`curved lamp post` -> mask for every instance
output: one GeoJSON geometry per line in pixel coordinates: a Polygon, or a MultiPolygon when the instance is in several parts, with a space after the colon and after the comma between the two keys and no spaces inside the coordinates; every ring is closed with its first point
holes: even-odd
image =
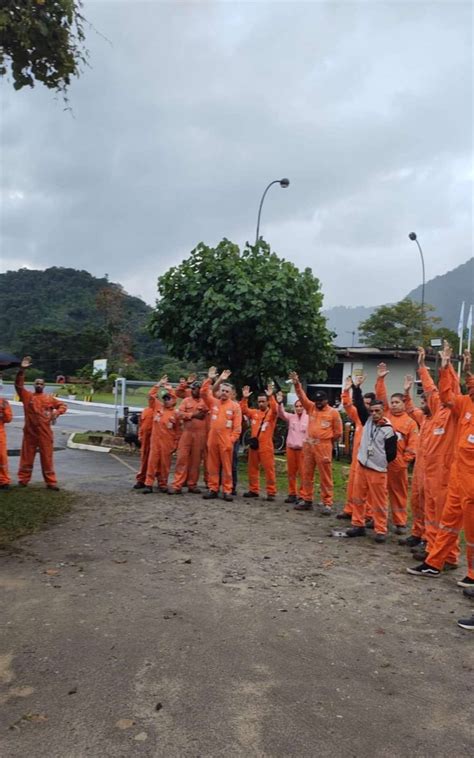
{"type": "Polygon", "coordinates": [[[416,233],[412,232],[408,235],[410,240],[416,242],[420,254],[422,266],[422,285],[421,308],[421,336],[423,341],[424,331],[424,314],[425,292],[425,270],[424,259],[422,249],[418,241],[416,233]]]}
{"type": "Polygon", "coordinates": [[[280,180],[275,180],[269,183],[264,192],[261,199],[258,214],[256,236],[256,244],[258,243],[259,237],[259,233],[261,213],[263,204],[266,194],[271,186],[275,184],[279,184],[282,188],[286,188],[289,186],[290,182],[288,178],[283,178],[280,180]]]}

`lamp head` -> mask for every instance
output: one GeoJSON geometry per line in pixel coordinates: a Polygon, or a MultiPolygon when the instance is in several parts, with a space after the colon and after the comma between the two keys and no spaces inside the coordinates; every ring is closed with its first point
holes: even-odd
{"type": "Polygon", "coordinates": [[[286,188],[289,186],[290,182],[288,178],[282,178],[279,183],[282,188],[286,188]]]}
{"type": "Polygon", "coordinates": [[[408,234],[410,241],[416,241],[417,237],[416,233],[412,232],[408,234]]]}

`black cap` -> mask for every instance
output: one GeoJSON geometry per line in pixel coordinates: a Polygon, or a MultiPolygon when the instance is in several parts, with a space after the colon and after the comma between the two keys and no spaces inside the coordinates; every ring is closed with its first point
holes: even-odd
{"type": "Polygon", "coordinates": [[[193,381],[193,383],[191,385],[191,389],[201,388],[201,382],[196,380],[197,381],[193,381]]]}

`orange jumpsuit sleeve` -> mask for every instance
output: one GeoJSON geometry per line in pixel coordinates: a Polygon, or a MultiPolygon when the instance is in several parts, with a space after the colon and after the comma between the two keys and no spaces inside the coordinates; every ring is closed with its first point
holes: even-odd
{"type": "Polygon", "coordinates": [[[251,419],[256,417],[257,416],[257,412],[256,410],[249,407],[247,398],[242,398],[239,405],[242,414],[246,416],[251,419]]]}
{"type": "Polygon", "coordinates": [[[417,425],[414,422],[413,425],[406,436],[406,443],[405,448],[403,454],[403,458],[406,463],[409,463],[415,459],[418,447],[418,443],[419,437],[417,425]]]}
{"type": "Polygon", "coordinates": [[[24,370],[20,369],[17,374],[15,380],[15,388],[18,395],[21,401],[27,400],[32,393],[25,389],[24,384],[24,370]]]}
{"type": "Polygon", "coordinates": [[[337,440],[342,437],[343,429],[342,420],[340,415],[338,411],[334,409],[332,415],[333,440],[337,440]]]}
{"type": "Polygon", "coordinates": [[[272,394],[269,399],[269,403],[270,413],[273,422],[278,416],[278,410],[279,406],[274,396],[272,394]]]}
{"type": "Polygon", "coordinates": [[[56,416],[62,415],[67,412],[68,408],[66,404],[60,401],[57,398],[53,397],[51,398],[53,407],[56,412],[56,416]]]}
{"type": "Polygon", "coordinates": [[[459,397],[463,397],[454,392],[452,384],[452,378],[449,366],[445,368],[440,368],[439,373],[439,387],[440,399],[443,404],[453,408],[454,413],[457,413],[457,407],[456,399],[459,397]]]}
{"type": "Polygon", "coordinates": [[[377,399],[383,402],[384,408],[386,412],[389,408],[388,397],[384,377],[377,377],[375,385],[375,394],[377,399]]]}
{"type": "Polygon", "coordinates": [[[300,382],[296,382],[294,385],[296,394],[297,394],[298,398],[302,404],[307,413],[311,413],[315,406],[313,402],[309,400],[305,392],[304,391],[300,382]]]}
{"type": "Polygon", "coordinates": [[[432,415],[436,413],[440,405],[440,401],[439,392],[430,374],[429,370],[425,367],[421,366],[418,371],[422,384],[423,391],[425,394],[428,406],[432,415]]]}
{"type": "Polygon", "coordinates": [[[190,392],[186,381],[181,381],[177,386],[175,391],[174,392],[175,396],[182,399],[188,396],[189,396],[190,392]]]}
{"type": "Polygon", "coordinates": [[[235,412],[233,418],[233,426],[232,430],[231,439],[233,444],[239,440],[241,434],[242,428],[242,413],[240,405],[236,401],[235,406],[235,412]]]}
{"type": "Polygon", "coordinates": [[[457,395],[461,394],[460,382],[459,377],[451,363],[448,364],[448,369],[451,380],[452,389],[454,394],[457,395]]]}
{"type": "Polygon", "coordinates": [[[356,409],[352,402],[352,399],[349,390],[344,389],[341,397],[344,410],[346,414],[350,419],[355,424],[359,423],[359,417],[356,409]]]}
{"type": "Polygon", "coordinates": [[[208,376],[202,383],[200,390],[200,396],[202,397],[204,393],[208,392],[211,388],[211,380],[208,376]]]}
{"type": "Polygon", "coordinates": [[[405,392],[404,397],[405,409],[407,413],[417,424],[419,428],[424,417],[422,410],[418,408],[414,405],[412,396],[405,392]]]}
{"type": "Polygon", "coordinates": [[[13,418],[13,413],[10,405],[6,399],[3,399],[0,406],[0,410],[2,411],[2,419],[1,419],[3,423],[10,423],[13,418]]]}

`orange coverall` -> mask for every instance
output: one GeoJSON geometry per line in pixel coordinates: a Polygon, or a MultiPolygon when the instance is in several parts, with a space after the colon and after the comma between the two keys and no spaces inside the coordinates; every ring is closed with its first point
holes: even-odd
{"type": "Polygon", "coordinates": [[[432,425],[432,415],[427,415],[419,408],[415,406],[411,397],[408,393],[404,397],[406,413],[416,422],[419,428],[419,436],[417,453],[414,465],[411,487],[411,497],[410,501],[412,518],[411,534],[423,540],[425,539],[425,507],[424,484],[424,453],[426,445],[426,440],[430,432],[432,425]]]}
{"type": "Polygon", "coordinates": [[[145,483],[149,455],[150,451],[151,437],[153,425],[154,407],[150,405],[142,411],[140,419],[138,436],[140,443],[140,455],[141,461],[140,469],[136,476],[137,483],[145,483]]]}
{"type": "Polygon", "coordinates": [[[178,412],[184,428],[179,440],[173,485],[173,489],[180,490],[186,482],[189,489],[196,488],[198,483],[200,467],[204,454],[207,436],[206,419],[208,412],[207,406],[203,399],[186,396],[180,406],[178,412]],[[197,410],[205,411],[205,416],[201,419],[192,417],[197,410]]]}
{"type": "MultiPolygon", "coordinates": [[[[420,367],[419,372],[428,405],[432,415],[424,441],[423,466],[424,475],[423,480],[425,504],[425,537],[427,544],[428,554],[433,546],[439,529],[447,495],[449,476],[454,456],[456,429],[456,420],[449,406],[441,402],[440,395],[426,367],[420,367]]],[[[458,386],[457,375],[453,379],[454,369],[448,369],[446,373],[452,390],[456,391],[458,386]]],[[[453,549],[448,558],[448,562],[456,564],[459,557],[459,549],[454,544],[453,549]]]]}
{"type": "MultiPolygon", "coordinates": [[[[346,501],[343,512],[348,514],[352,514],[353,508],[353,500],[354,486],[358,463],[357,458],[361,438],[363,430],[363,426],[360,421],[357,410],[353,404],[349,390],[343,389],[341,399],[344,410],[348,417],[355,424],[355,430],[353,440],[352,454],[351,463],[346,495],[346,501]]],[[[370,504],[366,511],[366,518],[370,518],[370,504]]]]}
{"type": "Polygon", "coordinates": [[[375,389],[376,397],[383,400],[386,410],[386,415],[395,430],[398,439],[396,459],[389,463],[387,480],[389,499],[393,524],[404,528],[407,524],[408,478],[408,464],[415,459],[418,445],[418,424],[404,411],[396,414],[389,409],[384,379],[379,377],[376,382],[375,389]]]}
{"type": "Polygon", "coordinates": [[[145,487],[152,487],[156,478],[158,479],[159,489],[167,492],[167,485],[172,455],[177,446],[177,442],[179,434],[179,417],[175,408],[171,407],[166,408],[160,399],[156,397],[158,388],[153,386],[148,396],[154,399],[154,417],[145,483],[145,487]]]}
{"type": "MultiPolygon", "coordinates": [[[[446,559],[443,553],[443,544],[449,547],[449,538],[452,533],[442,524],[447,524],[449,512],[455,517],[456,506],[449,509],[451,490],[459,495],[461,502],[469,578],[474,579],[474,396],[456,395],[453,391],[452,378],[448,369],[440,369],[439,389],[441,402],[451,407],[453,414],[457,420],[455,448],[455,465],[451,467],[451,473],[448,490],[447,504],[443,512],[442,521],[435,543],[434,549],[425,560],[435,567],[442,566],[446,559]]],[[[470,394],[474,389],[474,376],[469,376],[467,383],[470,394]]],[[[456,530],[456,521],[453,517],[451,529],[456,530]]]]}
{"type": "Polygon", "coordinates": [[[247,398],[243,398],[240,403],[241,413],[249,418],[252,438],[258,436],[259,450],[248,449],[248,471],[249,489],[252,493],[259,494],[259,481],[260,465],[263,469],[265,474],[267,495],[272,496],[276,495],[276,481],[273,437],[277,419],[278,407],[275,399],[272,395],[269,399],[269,406],[267,411],[263,411],[249,407],[247,398]]]}
{"type": "Polygon", "coordinates": [[[32,476],[34,460],[37,450],[39,449],[43,478],[48,486],[57,486],[57,480],[53,466],[53,455],[54,439],[51,424],[57,416],[64,414],[67,410],[67,406],[56,398],[43,392],[37,393],[24,389],[24,371],[20,370],[17,374],[15,381],[15,388],[24,408],[24,431],[19,466],[18,478],[20,483],[24,485],[28,484],[32,476]]]}
{"type": "Polygon", "coordinates": [[[340,438],[343,430],[341,417],[337,410],[327,404],[321,411],[317,408],[314,402],[310,401],[304,391],[300,382],[296,382],[294,386],[298,397],[309,416],[308,425],[308,438],[304,445],[303,452],[303,469],[302,498],[307,502],[312,502],[314,486],[314,473],[316,466],[319,472],[320,480],[321,499],[324,505],[332,506],[333,500],[332,454],[334,441],[340,438]]]}
{"type": "Polygon", "coordinates": [[[219,475],[222,467],[222,486],[224,494],[231,495],[233,486],[232,477],[232,463],[233,445],[240,437],[242,420],[242,416],[239,404],[235,401],[229,399],[223,400],[214,397],[209,389],[201,390],[203,398],[209,410],[210,420],[210,425],[207,443],[208,451],[207,455],[208,483],[209,490],[217,493],[219,489],[219,475]]]}
{"type": "Polygon", "coordinates": [[[12,421],[13,415],[10,405],[6,399],[0,397],[0,486],[9,485],[11,481],[9,475],[8,466],[7,443],[6,435],[4,425],[12,421]]]}

